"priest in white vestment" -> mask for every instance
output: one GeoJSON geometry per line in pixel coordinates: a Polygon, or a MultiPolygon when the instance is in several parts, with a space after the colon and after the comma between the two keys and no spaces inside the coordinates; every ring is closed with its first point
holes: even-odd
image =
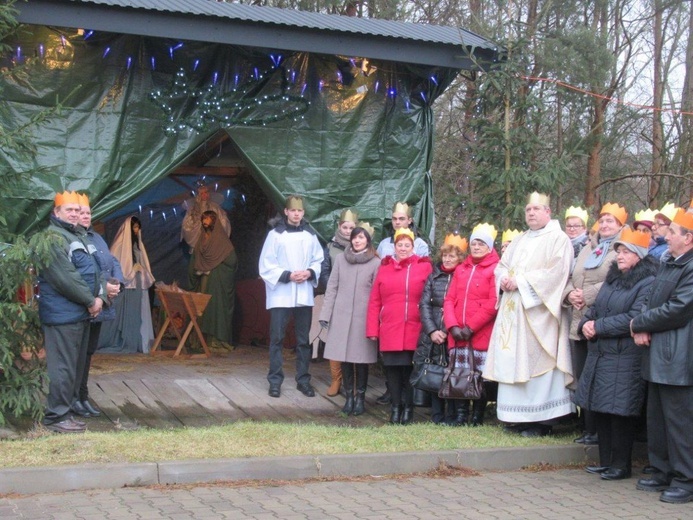
{"type": "Polygon", "coordinates": [[[552,220],[548,196],[534,192],[529,196],[525,211],[525,218],[529,229],[513,240],[508,247],[495,270],[496,288],[502,292],[483,374],[484,378],[498,382],[497,415],[499,420],[515,424],[510,430],[530,437],[550,434],[554,420],[575,411],[569,387],[573,384],[572,368],[568,334],[569,317],[561,304],[563,290],[569,277],[573,255],[573,246],[557,220],[552,220]]]}

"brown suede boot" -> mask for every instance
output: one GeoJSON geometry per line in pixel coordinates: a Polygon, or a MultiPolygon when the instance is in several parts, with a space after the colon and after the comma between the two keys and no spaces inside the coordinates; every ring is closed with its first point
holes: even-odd
{"type": "Polygon", "coordinates": [[[327,395],[331,397],[338,395],[340,391],[342,383],[342,375],[341,362],[332,360],[330,360],[330,369],[332,381],[330,386],[327,391],[327,395]]]}

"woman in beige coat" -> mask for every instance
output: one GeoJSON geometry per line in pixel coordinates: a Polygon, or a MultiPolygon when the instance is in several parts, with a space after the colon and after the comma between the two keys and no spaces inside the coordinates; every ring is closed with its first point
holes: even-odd
{"type": "MultiPolygon", "coordinates": [[[[595,303],[597,295],[616,256],[612,244],[620,235],[628,216],[625,208],[613,203],[607,203],[601,209],[598,221],[598,232],[591,237],[590,241],[579,253],[570,279],[564,291],[564,305],[572,308],[572,316],[569,334],[574,375],[576,383],[582,372],[587,355],[587,341],[578,334],[578,326],[588,308],[595,303]]],[[[597,445],[596,425],[593,417],[587,410],[580,410],[583,423],[583,434],[574,441],[586,445],[597,445]]]]}
{"type": "Polygon", "coordinates": [[[366,326],[367,304],[373,281],[380,264],[380,260],[371,243],[371,235],[365,223],[353,229],[350,238],[350,243],[342,254],[337,257],[331,271],[319,320],[322,326],[328,327],[325,352],[325,358],[342,363],[342,372],[343,384],[346,394],[346,402],[342,410],[345,414],[361,415],[364,411],[365,395],[368,377],[368,364],[376,362],[378,353],[377,342],[366,338],[366,326]]]}

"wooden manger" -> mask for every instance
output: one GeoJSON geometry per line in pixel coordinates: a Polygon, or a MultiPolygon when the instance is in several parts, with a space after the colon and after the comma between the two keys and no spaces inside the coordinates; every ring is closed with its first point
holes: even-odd
{"type": "Polygon", "coordinates": [[[200,354],[188,354],[190,358],[211,357],[211,353],[196,318],[202,317],[212,295],[193,292],[157,289],[156,292],[166,313],[166,318],[159,331],[155,341],[150,351],[150,355],[171,355],[175,357],[179,357],[193,329],[197,335],[204,352],[200,354]],[[176,351],[161,351],[160,347],[162,340],[169,326],[173,331],[178,340],[176,351]],[[179,317],[183,320],[183,327],[176,327],[172,320],[179,317]],[[185,330],[181,333],[184,326],[185,330]]]}

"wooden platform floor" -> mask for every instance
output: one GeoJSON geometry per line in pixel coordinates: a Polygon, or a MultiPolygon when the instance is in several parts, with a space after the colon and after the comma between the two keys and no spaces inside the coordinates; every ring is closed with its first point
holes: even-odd
{"type": "MultiPolygon", "coordinates": [[[[194,427],[228,423],[241,420],[307,422],[323,424],[384,425],[389,417],[389,406],[377,405],[374,400],[386,389],[383,378],[372,369],[369,378],[366,413],[358,417],[346,417],[340,413],[345,398],[338,396],[331,398],[325,394],[330,382],[329,362],[311,363],[310,371],[317,396],[311,398],[306,397],[296,390],[293,351],[284,350],[284,366],[285,378],[280,399],[267,396],[268,349],[264,347],[240,346],[233,351],[214,351],[212,359],[197,359],[142,355],[108,355],[96,354],[93,358],[89,384],[90,396],[103,412],[102,417],[89,419],[89,430],[94,431],[107,431],[118,429],[194,427]]],[[[417,420],[429,420],[428,409],[416,409],[417,420]]]]}

